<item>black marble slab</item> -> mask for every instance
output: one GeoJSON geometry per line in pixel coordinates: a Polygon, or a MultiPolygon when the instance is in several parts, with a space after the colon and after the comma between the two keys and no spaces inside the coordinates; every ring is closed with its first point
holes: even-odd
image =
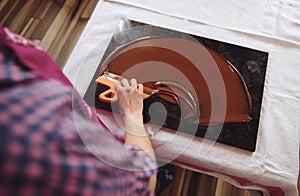
{"type": "MultiPolygon", "coordinates": [[[[166,36],[183,38],[197,41],[206,47],[216,52],[233,64],[233,65],[240,73],[247,85],[252,101],[252,111],[251,116],[252,120],[250,122],[232,123],[227,123],[210,127],[209,132],[207,126],[198,126],[195,136],[198,137],[204,137],[228,145],[253,152],[255,150],[258,130],[265,78],[266,69],[268,60],[268,53],[266,52],[232,44],[210,39],[203,37],[189,34],[138,22],[127,19],[122,19],[109,43],[96,72],[88,88],[84,98],[90,105],[110,110],[110,106],[95,102],[95,95],[102,91],[96,85],[94,81],[99,76],[103,69],[101,65],[108,55],[118,47],[126,43],[139,38],[150,36],[166,36]],[[214,138],[217,133],[218,137],[214,138]],[[219,133],[219,128],[222,131],[219,133]]],[[[171,105],[158,98],[154,98],[144,104],[146,105],[157,101],[162,103],[175,113],[181,109],[171,105]]],[[[170,117],[165,124],[168,127],[177,130],[178,126],[178,122],[170,117]]],[[[185,122],[180,131],[189,133],[189,127],[191,122],[185,122]]],[[[144,114],[147,122],[147,111],[144,114]]]]}

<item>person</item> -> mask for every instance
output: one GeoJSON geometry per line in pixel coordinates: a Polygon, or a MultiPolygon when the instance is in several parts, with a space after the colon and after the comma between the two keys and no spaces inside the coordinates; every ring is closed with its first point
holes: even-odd
{"type": "Polygon", "coordinates": [[[51,58],[43,51],[28,40],[0,26],[0,160],[0,195],[154,195],[157,167],[152,145],[143,125],[143,118],[142,114],[143,104],[142,98],[143,86],[134,79],[121,81],[116,86],[119,99],[120,110],[125,126],[125,142],[123,143],[113,137],[92,109],[87,105],[51,58]]]}

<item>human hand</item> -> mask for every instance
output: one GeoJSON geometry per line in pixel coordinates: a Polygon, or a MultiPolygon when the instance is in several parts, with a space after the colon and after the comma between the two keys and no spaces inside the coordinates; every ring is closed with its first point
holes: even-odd
{"type": "Polygon", "coordinates": [[[123,79],[118,83],[116,85],[116,92],[118,93],[119,101],[119,106],[120,112],[123,117],[125,121],[125,123],[128,121],[133,122],[138,124],[142,124],[143,122],[142,112],[143,108],[143,85],[141,84],[137,84],[137,83],[136,79],[131,79],[129,82],[127,79],[123,79]]]}

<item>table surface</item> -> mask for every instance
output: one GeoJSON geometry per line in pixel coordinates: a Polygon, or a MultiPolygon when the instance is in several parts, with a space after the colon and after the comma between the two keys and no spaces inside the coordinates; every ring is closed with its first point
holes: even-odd
{"type": "MultiPolygon", "coordinates": [[[[173,160],[184,167],[218,177],[222,177],[236,186],[262,190],[267,195],[271,193],[266,190],[271,187],[279,187],[285,195],[297,195],[297,183],[299,167],[298,153],[299,145],[299,133],[300,127],[298,122],[299,116],[300,87],[299,71],[296,66],[300,60],[300,40],[294,37],[295,27],[288,32],[284,31],[284,27],[291,27],[300,20],[295,21],[295,9],[300,7],[295,1],[261,1],[264,6],[256,8],[258,14],[266,15],[264,20],[256,20],[252,18],[240,17],[237,22],[233,23],[226,18],[222,23],[216,14],[215,20],[206,13],[200,14],[196,11],[200,8],[174,3],[170,5],[168,10],[147,1],[131,1],[113,2],[100,0],[63,71],[69,78],[80,93],[84,95],[117,25],[121,18],[126,18],[175,30],[186,32],[208,38],[238,45],[268,52],[269,56],[257,140],[255,152],[251,152],[201,138],[194,137],[171,130],[154,127],[147,128],[154,134],[152,140],[158,157],[168,160],[173,160]],[[277,18],[277,28],[262,29],[261,26],[271,27],[270,21],[274,22],[273,18],[277,18]],[[177,11],[179,6],[186,6],[187,12],[181,13],[177,11]],[[246,20],[249,25],[244,25],[246,20]]],[[[249,5],[254,6],[254,2],[249,0],[237,5],[232,4],[233,13],[228,14],[228,18],[241,14],[247,15],[249,5]]],[[[118,124],[110,123],[116,121],[111,113],[103,111],[99,115],[107,123],[112,130],[119,130],[118,134],[123,134],[118,124]]],[[[203,4],[201,8],[215,6],[213,12],[220,10],[223,4],[216,0],[203,4]]]]}

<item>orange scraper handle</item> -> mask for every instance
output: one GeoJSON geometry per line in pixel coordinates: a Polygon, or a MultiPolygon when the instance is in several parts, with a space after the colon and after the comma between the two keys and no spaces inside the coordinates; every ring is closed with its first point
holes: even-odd
{"type": "Polygon", "coordinates": [[[104,86],[109,88],[109,89],[99,94],[99,100],[100,100],[106,103],[113,103],[117,101],[118,100],[118,96],[115,89],[115,82],[108,79],[102,77],[98,77],[96,80],[97,83],[104,86]]]}
{"type": "MultiPolygon", "coordinates": [[[[99,94],[99,100],[100,100],[106,103],[113,103],[118,101],[118,96],[115,89],[115,85],[116,85],[114,81],[104,78],[100,76],[100,77],[97,78],[96,81],[98,84],[108,87],[109,89],[99,94]]],[[[144,93],[143,94],[143,99],[147,99],[151,95],[144,93]]]]}

